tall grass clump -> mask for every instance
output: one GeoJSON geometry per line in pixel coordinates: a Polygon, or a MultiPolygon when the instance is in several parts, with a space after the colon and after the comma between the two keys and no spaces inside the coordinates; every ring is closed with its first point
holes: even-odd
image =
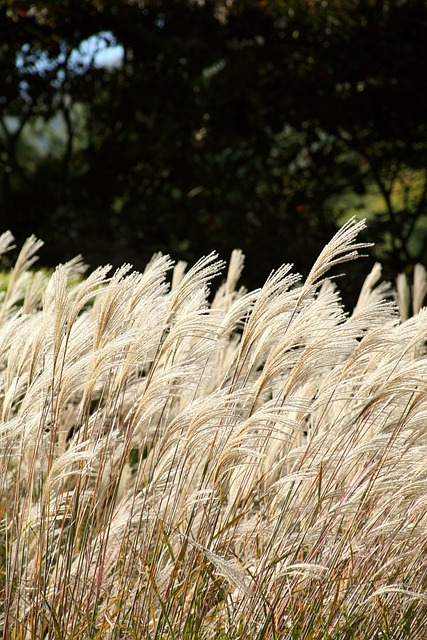
{"type": "MultiPolygon", "coordinates": [[[[32,237],[26,242],[6,282],[0,304],[0,621],[3,639],[48,639],[263,640],[426,639],[427,627],[427,310],[421,308],[426,289],[425,272],[418,267],[412,291],[406,281],[399,280],[396,305],[376,266],[366,280],[353,314],[346,313],[328,270],[359,255],[358,234],[365,224],[351,219],[326,246],[304,282],[287,264],[272,274],[261,289],[250,292],[236,286],[244,263],[242,253],[234,251],[225,280],[211,299],[210,283],[224,268],[214,254],[203,258],[190,268],[156,254],[142,274],[125,265],[111,275],[109,266],[100,267],[84,279],[81,258],[59,266],[52,275],[31,269],[41,242],[32,237]]],[[[0,252],[8,251],[14,238],[7,232],[0,237],[0,252]]]]}

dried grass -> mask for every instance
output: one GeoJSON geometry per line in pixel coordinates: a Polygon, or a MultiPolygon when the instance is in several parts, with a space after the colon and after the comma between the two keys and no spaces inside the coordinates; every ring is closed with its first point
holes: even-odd
{"type": "MultiPolygon", "coordinates": [[[[391,300],[392,287],[381,283],[379,266],[368,276],[353,314],[345,314],[335,285],[324,279],[332,266],[356,258],[362,246],[356,239],[364,224],[351,219],[324,249],[304,283],[287,265],[271,275],[262,289],[248,293],[237,285],[243,266],[243,254],[234,251],[226,278],[209,305],[211,281],[224,267],[212,254],[189,269],[157,254],[142,274],[125,265],[110,277],[108,265],[75,283],[84,268],[80,258],[58,267],[51,277],[30,271],[41,243],[32,237],[24,244],[0,304],[0,561],[1,625],[4,639],[66,638],[247,639],[424,639],[427,635],[427,368],[427,311],[421,308],[427,290],[425,272],[417,267],[412,294],[406,279],[398,281],[399,306],[391,300]],[[412,295],[414,317],[408,318],[412,295]]],[[[9,232],[0,236],[0,254],[9,249],[14,239],[9,232]]]]}

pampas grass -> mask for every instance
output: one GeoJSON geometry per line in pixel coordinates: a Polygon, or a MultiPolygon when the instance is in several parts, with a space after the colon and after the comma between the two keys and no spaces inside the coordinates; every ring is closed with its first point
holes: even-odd
{"type": "MultiPolygon", "coordinates": [[[[84,266],[80,258],[58,267],[51,276],[30,270],[41,242],[32,237],[25,243],[10,276],[0,304],[0,558],[1,626],[4,639],[109,639],[124,638],[181,639],[424,639],[427,635],[427,379],[427,311],[421,307],[427,290],[425,272],[417,267],[412,292],[407,281],[399,280],[395,304],[391,287],[381,283],[379,266],[368,276],[353,314],[345,313],[335,283],[327,279],[330,268],[356,257],[363,246],[356,239],[364,224],[351,219],[327,245],[304,282],[287,264],[272,274],[261,289],[250,293],[237,286],[243,266],[243,254],[234,251],[226,277],[209,305],[212,279],[222,277],[224,266],[212,253],[190,268],[156,254],[143,274],[126,265],[111,275],[108,265],[81,279],[84,266]],[[415,315],[409,318],[411,295],[415,315]]],[[[0,251],[7,252],[14,240],[9,232],[0,236],[0,251]]]]}

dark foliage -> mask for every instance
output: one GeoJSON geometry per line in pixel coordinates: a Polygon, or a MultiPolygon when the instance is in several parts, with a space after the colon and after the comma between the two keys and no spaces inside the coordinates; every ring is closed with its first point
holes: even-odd
{"type": "Polygon", "coordinates": [[[283,261],[292,261],[304,272],[336,227],[350,202],[363,203],[367,195],[375,190],[382,205],[371,222],[369,232],[390,275],[427,258],[426,194],[427,190],[427,2],[419,0],[210,0],[108,0],[22,2],[10,0],[0,2],[1,93],[0,98],[0,203],[3,228],[11,228],[19,240],[34,232],[48,241],[44,261],[54,263],[82,251],[90,263],[130,261],[140,268],[155,250],[191,260],[216,247],[225,258],[236,245],[247,254],[246,282],[253,287],[283,261]],[[123,56],[119,65],[100,65],[96,50],[106,45],[121,45],[123,56]],[[91,54],[75,55],[94,34],[91,54]],[[57,132],[55,144],[45,136],[57,132]]]}

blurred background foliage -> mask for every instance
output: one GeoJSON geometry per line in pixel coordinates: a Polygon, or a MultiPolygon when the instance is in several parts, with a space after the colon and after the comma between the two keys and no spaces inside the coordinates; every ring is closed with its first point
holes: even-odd
{"type": "MultiPolygon", "coordinates": [[[[82,252],[89,264],[130,262],[141,269],[155,250],[170,253],[172,257],[192,261],[214,248],[226,259],[234,247],[241,247],[246,255],[245,284],[258,287],[272,269],[289,260],[304,274],[327,239],[354,212],[371,220],[365,239],[377,242],[372,258],[381,259],[388,277],[427,260],[427,3],[423,0],[58,0],[38,2],[0,0],[0,212],[2,229],[10,228],[19,242],[33,232],[47,242],[41,260],[50,266],[82,252]]],[[[353,268],[346,285],[349,290],[358,273],[353,268]]]]}

